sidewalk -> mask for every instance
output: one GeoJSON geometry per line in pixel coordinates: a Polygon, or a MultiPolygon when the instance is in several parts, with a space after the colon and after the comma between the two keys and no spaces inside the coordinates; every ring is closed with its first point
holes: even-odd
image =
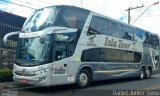
{"type": "Polygon", "coordinates": [[[13,81],[11,82],[0,82],[0,90],[4,88],[9,88],[13,87],[14,83],[13,81]]]}

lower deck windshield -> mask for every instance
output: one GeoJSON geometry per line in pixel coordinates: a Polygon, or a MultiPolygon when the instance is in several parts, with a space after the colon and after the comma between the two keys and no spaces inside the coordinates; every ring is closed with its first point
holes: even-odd
{"type": "Polygon", "coordinates": [[[51,50],[50,49],[51,43],[50,41],[51,39],[49,35],[42,37],[26,38],[20,38],[19,40],[17,49],[16,54],[16,63],[28,65],[36,65],[41,63],[48,62],[49,60],[50,55],[49,54],[51,50]]]}
{"type": "Polygon", "coordinates": [[[16,64],[22,66],[35,66],[43,64],[49,63],[60,60],[64,59],[73,55],[74,52],[78,41],[78,38],[76,38],[77,34],[77,32],[70,32],[68,33],[62,33],[52,34],[44,36],[38,37],[25,38],[21,38],[19,39],[16,54],[16,64]]]}

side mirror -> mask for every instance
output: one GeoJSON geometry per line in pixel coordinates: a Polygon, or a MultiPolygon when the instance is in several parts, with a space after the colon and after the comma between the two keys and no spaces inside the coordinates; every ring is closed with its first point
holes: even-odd
{"type": "Polygon", "coordinates": [[[3,39],[4,44],[7,45],[7,43],[8,37],[19,34],[21,32],[19,31],[14,31],[16,32],[11,32],[6,34],[3,39]]]}

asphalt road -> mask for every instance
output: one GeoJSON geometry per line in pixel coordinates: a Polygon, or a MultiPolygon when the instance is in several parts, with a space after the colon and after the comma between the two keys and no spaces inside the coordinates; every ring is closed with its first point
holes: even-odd
{"type": "Polygon", "coordinates": [[[109,80],[96,82],[92,82],[90,86],[88,88],[84,89],[75,89],[74,85],[53,86],[51,87],[42,87],[25,89],[17,91],[18,92],[18,96],[133,96],[134,93],[134,96],[154,96],[160,96],[160,74],[155,74],[157,75],[153,75],[151,79],[139,80],[138,80],[134,78],[127,78],[123,79],[109,80]],[[158,90],[156,91],[151,91],[153,90],[158,90]],[[131,92],[132,90],[132,94],[131,92]]]}

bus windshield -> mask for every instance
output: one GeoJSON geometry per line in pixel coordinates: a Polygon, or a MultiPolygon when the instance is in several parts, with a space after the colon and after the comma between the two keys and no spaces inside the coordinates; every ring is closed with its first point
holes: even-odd
{"type": "Polygon", "coordinates": [[[28,18],[24,24],[22,31],[25,32],[33,32],[40,31],[46,28],[56,26],[57,26],[72,28],[80,29],[78,30],[81,31],[84,25],[89,14],[89,12],[88,11],[76,8],[68,7],[50,6],[52,7],[47,7],[42,9],[36,10],[30,18],[28,18]]]}
{"type": "Polygon", "coordinates": [[[74,55],[73,54],[75,50],[77,40],[76,35],[77,37],[77,32],[65,32],[63,33],[58,33],[50,34],[43,36],[36,37],[24,38],[19,38],[19,40],[16,53],[16,59],[15,63],[18,65],[23,66],[34,66],[41,65],[46,63],[50,63],[51,61],[55,61],[63,59],[68,57],[72,55],[74,55]]]}
{"type": "Polygon", "coordinates": [[[16,54],[16,63],[18,64],[22,64],[27,66],[30,65],[30,66],[39,64],[44,63],[50,62],[49,61],[50,57],[49,55],[51,47],[50,37],[52,36],[49,35],[47,35],[42,37],[26,38],[20,38],[19,40],[17,49],[16,54]]]}
{"type": "Polygon", "coordinates": [[[23,31],[28,32],[34,32],[42,30],[47,27],[53,26],[53,24],[55,20],[56,15],[58,11],[57,12],[58,8],[56,7],[49,7],[45,8],[35,11],[31,17],[30,19],[29,17],[28,21],[27,19],[23,27],[23,31]]]}

